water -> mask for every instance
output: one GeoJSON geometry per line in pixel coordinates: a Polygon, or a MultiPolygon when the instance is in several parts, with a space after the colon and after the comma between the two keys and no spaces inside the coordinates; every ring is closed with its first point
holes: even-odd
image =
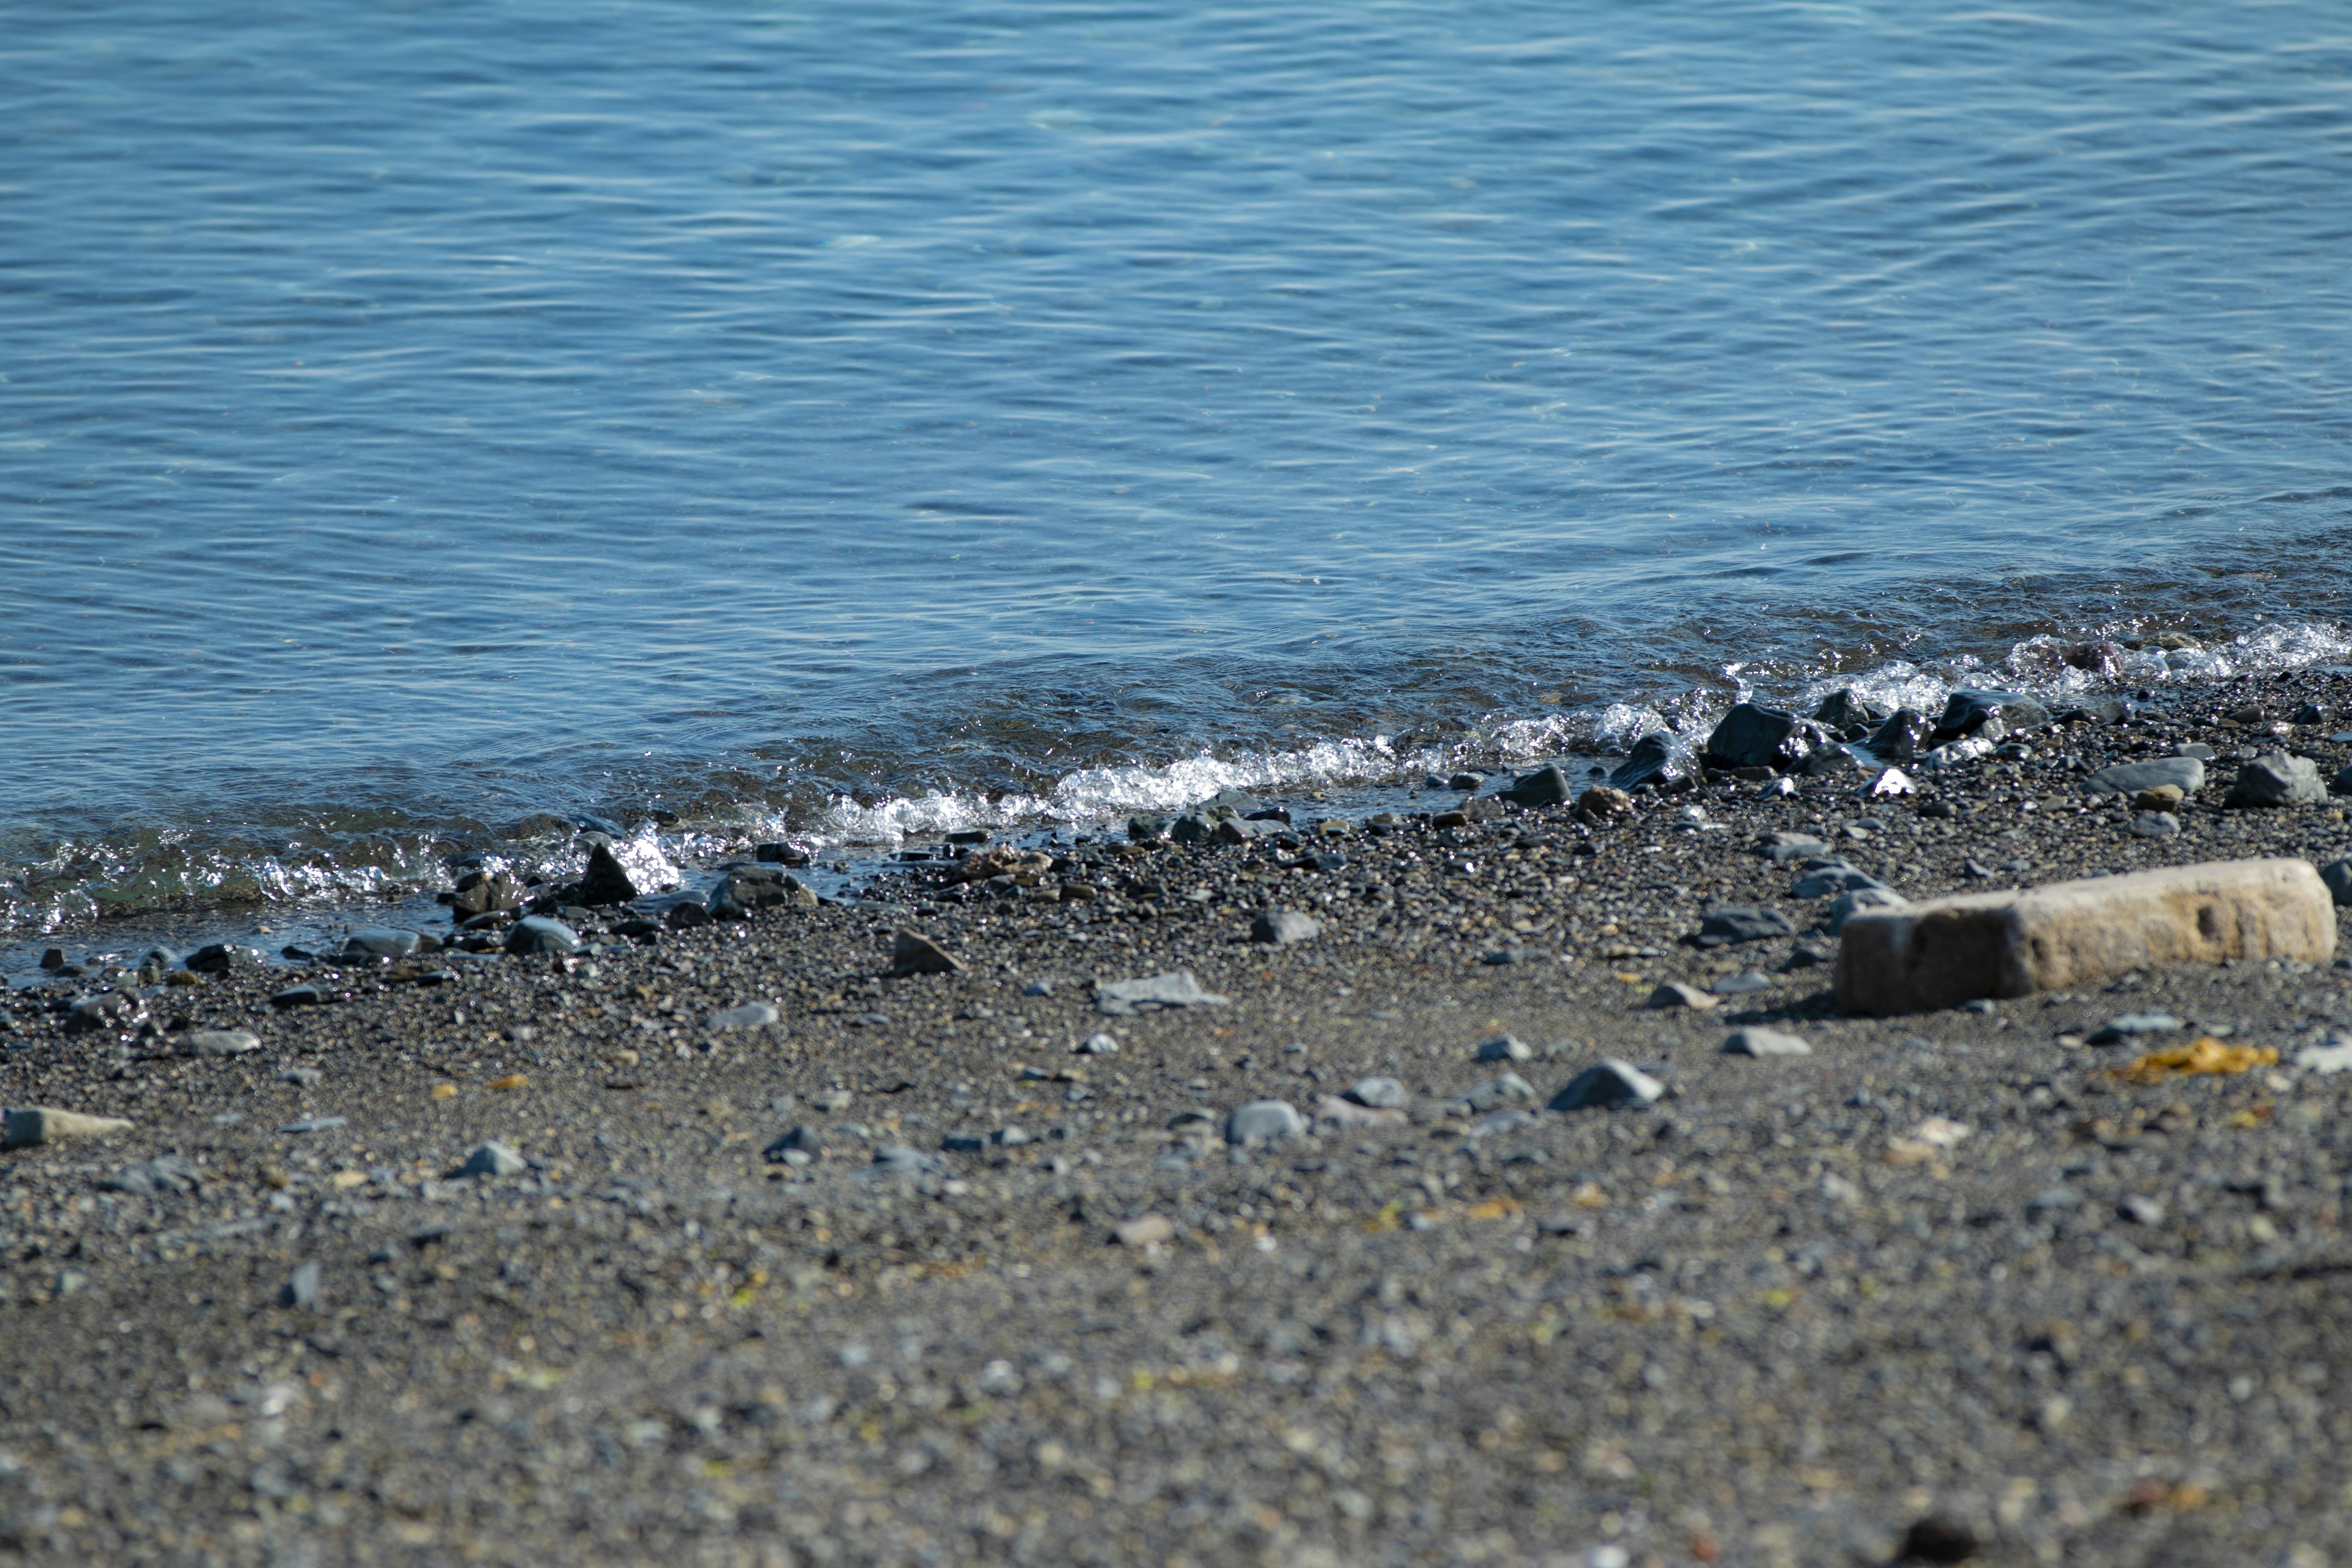
{"type": "Polygon", "coordinates": [[[2026,681],[2080,681],[2031,639],[2193,628],[2213,652],[2103,672],[2127,684],[2345,656],[2352,41],[2341,6],[2017,8],[1785,5],[1295,4],[1277,7],[604,4],[209,8],[152,3],[13,7],[0,58],[13,143],[0,174],[0,938],[83,931],[97,914],[315,902],[433,879],[443,858],[539,811],[649,821],[682,865],[781,832],[816,845],[1171,804],[1229,782],[1376,785],[1431,761],[1602,745],[1652,722],[1697,723],[1741,689],[1800,695],[1842,671],[1934,685],[1983,664],[2026,681]]]}

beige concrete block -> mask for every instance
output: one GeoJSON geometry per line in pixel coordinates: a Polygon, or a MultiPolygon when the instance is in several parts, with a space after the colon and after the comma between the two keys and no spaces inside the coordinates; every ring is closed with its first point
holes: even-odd
{"type": "Polygon", "coordinates": [[[1976,998],[2013,997],[2097,980],[2148,965],[2270,957],[2324,963],[2336,950],[2336,917],[2328,891],[2311,864],[2297,858],[2263,858],[2204,864],[2061,883],[2027,890],[1954,896],[1902,909],[1857,912],[1845,926],[1834,979],[1837,1000],[1849,1012],[1881,1015],[1945,1009],[1976,998]]]}
{"type": "Polygon", "coordinates": [[[47,1107],[9,1108],[5,1113],[5,1125],[0,1127],[0,1148],[13,1149],[57,1142],[64,1139],[104,1136],[130,1129],[131,1122],[121,1119],[92,1116],[47,1107]]]}

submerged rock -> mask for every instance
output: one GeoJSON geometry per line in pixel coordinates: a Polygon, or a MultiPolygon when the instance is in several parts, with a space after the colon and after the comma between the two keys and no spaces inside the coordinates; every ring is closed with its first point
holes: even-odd
{"type": "MultiPolygon", "coordinates": [[[[1683,740],[1665,731],[1652,731],[1636,742],[1626,761],[1611,774],[1608,782],[1612,788],[1628,793],[1646,787],[1670,792],[1689,788],[1696,782],[1697,766],[1683,740]]],[[[1587,792],[1587,800],[1597,792],[1587,792]]]]}
{"type": "Polygon", "coordinates": [[[1908,708],[1899,708],[1864,741],[1864,745],[1875,756],[1888,763],[1912,762],[1931,738],[1934,729],[1921,713],[1908,708]]]}
{"type": "Polygon", "coordinates": [[[1727,769],[1763,767],[1778,771],[1796,768],[1831,741],[1819,727],[1787,712],[1745,702],[1734,706],[1711,733],[1704,749],[1708,764],[1727,769]]]}

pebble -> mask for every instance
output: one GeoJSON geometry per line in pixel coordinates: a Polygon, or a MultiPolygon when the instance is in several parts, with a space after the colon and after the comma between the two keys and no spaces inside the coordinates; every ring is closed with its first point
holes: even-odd
{"type": "Polygon", "coordinates": [[[2323,883],[2328,889],[2334,902],[2338,905],[2352,905],[2352,858],[2339,858],[2329,862],[2319,868],[2323,883]]]}
{"type": "Polygon", "coordinates": [[[1823,853],[1827,847],[1823,840],[1814,835],[1787,830],[1777,830],[1762,837],[1758,845],[1759,853],[1765,858],[1777,863],[1807,858],[1823,853]]]}
{"type": "Polygon", "coordinates": [[[1172,1224],[1164,1216],[1155,1213],[1119,1222],[1114,1228],[1115,1240],[1121,1246],[1139,1250],[1154,1248],[1165,1244],[1173,1235],[1172,1224]]]}
{"type": "Polygon", "coordinates": [[[135,994],[121,992],[107,992],[83,998],[74,1003],[68,1013],[65,1027],[68,1034],[105,1031],[118,1031],[131,1027],[144,1013],[144,1007],[135,994]]]}
{"type": "Polygon", "coordinates": [[[2095,1045],[2116,1044],[2146,1035],[2176,1032],[2184,1026],[2182,1020],[2167,1013],[2148,1012],[2119,1016],[2088,1037],[2087,1043],[2095,1045]]]}
{"type": "Polygon", "coordinates": [[[1783,769],[1797,766],[1831,740],[1819,727],[1790,713],[1748,702],[1736,704],[1717,724],[1706,742],[1705,755],[1710,764],[1726,769],[1752,768],[1783,769]]]}
{"type": "Polygon", "coordinates": [[[1815,899],[1862,889],[1887,889],[1887,884],[1842,860],[1809,870],[1794,886],[1790,896],[1801,899],[1815,899]]]}
{"type": "Polygon", "coordinates": [[[1725,1039],[1720,1048],[1722,1055],[1755,1058],[1811,1055],[1810,1046],[1800,1037],[1773,1029],[1751,1026],[1734,1030],[1725,1039]]]}
{"type": "Polygon", "coordinates": [[[190,971],[205,973],[225,974],[260,966],[265,960],[257,949],[233,943],[214,943],[198,949],[187,958],[186,966],[190,971]]]}
{"type": "Polygon", "coordinates": [[[320,1296],[321,1284],[321,1266],[315,1260],[309,1260],[296,1267],[279,1293],[279,1305],[296,1310],[307,1310],[316,1306],[320,1296]]]}
{"type": "Polygon", "coordinates": [[[782,1015],[772,1003],[755,1001],[713,1014],[706,1019],[706,1027],[715,1030],[744,1030],[760,1028],[776,1025],[782,1015]]]}
{"type": "Polygon", "coordinates": [[[453,1174],[458,1177],[503,1177],[518,1174],[527,1168],[527,1163],[520,1154],[509,1146],[495,1141],[487,1141],[475,1147],[453,1174]]]}
{"type": "MultiPolygon", "coordinates": [[[[1696,782],[1697,766],[1682,740],[1664,731],[1652,731],[1636,742],[1626,761],[1609,776],[1609,787],[1626,794],[1647,785],[1664,789],[1684,788],[1696,782]]],[[[1588,791],[1583,800],[1589,801],[1597,791],[1588,791]]]]}
{"type": "Polygon", "coordinates": [[[1096,1033],[1082,1042],[1076,1048],[1076,1054],[1094,1055],[1106,1055],[1118,1054],[1121,1048],[1118,1041],[1108,1033],[1096,1033]]]}
{"type": "Polygon", "coordinates": [[[1197,1005],[1225,1005],[1229,998],[1204,991],[1190,971],[1176,971],[1144,978],[1116,982],[1097,982],[1095,1003],[1098,1012],[1114,1016],[1130,1016],[1143,1009],[1168,1009],[1197,1005]]]}
{"type": "Polygon", "coordinates": [[[191,1030],[184,1037],[184,1047],[189,1054],[200,1057],[231,1057],[248,1053],[259,1048],[261,1042],[257,1036],[248,1030],[191,1030]]]}
{"type": "Polygon", "coordinates": [[[1664,1092],[1664,1085],[1633,1065],[1616,1058],[1607,1058],[1580,1073],[1556,1094],[1547,1108],[1559,1112],[1585,1109],[1612,1109],[1622,1106],[1645,1107],[1655,1102],[1664,1092]]]}
{"type": "Polygon", "coordinates": [[[2193,795],[2204,785],[2205,774],[2204,762],[2194,757],[2183,756],[2111,765],[2095,772],[2083,781],[2081,787],[2093,795],[2120,795],[2134,796],[2146,790],[2167,786],[2179,789],[2185,795],[2193,795]]]}
{"type": "Polygon", "coordinates": [[[1705,912],[1696,942],[1703,949],[1794,935],[1794,927],[1784,914],[1770,909],[1748,906],[1722,906],[1705,912]]]}
{"type": "Polygon", "coordinates": [[[1361,1106],[1377,1109],[1400,1109],[1407,1103],[1407,1096],[1403,1085],[1395,1078],[1383,1076],[1370,1076],[1359,1079],[1344,1091],[1345,1098],[1361,1106]]]}
{"type": "Polygon", "coordinates": [[[626,904],[638,897],[640,890],[608,845],[599,842],[591,846],[578,890],[580,903],[591,907],[607,907],[626,904]]]}
{"type": "Polygon", "coordinates": [[[1506,1035],[1493,1037],[1483,1042],[1475,1048],[1475,1059],[1481,1062],[1493,1061],[1526,1061],[1533,1056],[1532,1048],[1515,1037],[1506,1035]]]}
{"type": "Polygon", "coordinates": [[[1227,1119],[1224,1133],[1227,1143],[1243,1147],[1276,1142],[1304,1135],[1307,1127],[1299,1112],[1288,1101],[1270,1100],[1252,1102],[1236,1108],[1227,1119]]]}
{"type": "Polygon", "coordinates": [[[1405,1119],[1402,1110],[1369,1106],[1338,1096],[1325,1095],[1318,1100],[1314,1119],[1318,1127],[1373,1127],[1401,1124],[1405,1119]]]}
{"type": "Polygon", "coordinates": [[[2131,836],[2150,838],[2170,837],[2179,835],[2181,826],[2179,817],[2170,812],[2158,811],[2143,811],[2136,815],[2126,829],[2131,836]]]}
{"type": "Polygon", "coordinates": [[[1674,1009],[1709,1010],[1718,1005],[1718,998],[1688,984],[1676,982],[1668,982],[1660,984],[1652,992],[1644,1004],[1645,1007],[1653,1009],[1674,1009]]]}
{"type": "Polygon", "coordinates": [[[2291,1065],[2306,1071],[2326,1075],[2352,1069],[2352,1037],[2331,1031],[2321,1041],[2298,1047],[2291,1065]]]}
{"type": "Polygon", "coordinates": [[[1498,792],[1498,797],[1525,807],[1533,808],[1564,804],[1573,797],[1573,785],[1559,766],[1553,763],[1519,777],[1507,788],[1498,792]]]}
{"type": "Polygon", "coordinates": [[[311,1066],[296,1065],[285,1068],[277,1075],[277,1081],[306,1088],[314,1087],[323,1079],[320,1069],[311,1066]]]}
{"type": "Polygon", "coordinates": [[[130,1129],[133,1123],[126,1120],[90,1115],[47,1107],[8,1108],[0,1121],[0,1148],[13,1149],[49,1143],[69,1139],[106,1137],[130,1129]]]}
{"type": "Polygon", "coordinates": [[[1976,1555],[1980,1547],[1977,1535],[1964,1524],[1942,1515],[1929,1515],[1914,1521],[1906,1531],[1899,1556],[1901,1560],[1913,1563],[1944,1564],[1962,1563],[1976,1555]]]}
{"type": "Polygon", "coordinates": [[[2276,752],[2242,764],[2224,804],[2231,808],[2269,808],[2324,803],[2329,795],[2326,784],[2321,780],[2316,763],[2309,759],[2276,752]]]}
{"type": "Polygon", "coordinates": [[[345,1117],[339,1114],[299,1119],[282,1125],[277,1129],[279,1133],[289,1135],[302,1135],[341,1128],[348,1124],[345,1117]]]}
{"type": "Polygon", "coordinates": [[[201,1185],[201,1172],[183,1156],[165,1154],[127,1167],[100,1184],[110,1189],[139,1195],[192,1192],[201,1185]]]}
{"type": "Polygon", "coordinates": [[[805,1125],[796,1125],[768,1144],[762,1152],[770,1163],[804,1163],[824,1156],[826,1151],[823,1137],[816,1130],[805,1125]]]}
{"type": "Polygon", "coordinates": [[[948,1166],[936,1156],[902,1143],[879,1145],[876,1150],[866,1173],[873,1178],[912,1177],[946,1174],[948,1166]]]}
{"type": "Polygon", "coordinates": [[[1710,985],[1709,990],[1717,995],[1729,995],[1743,994],[1770,989],[1775,983],[1768,976],[1754,970],[1719,978],[1710,985]]]}
{"type": "Polygon", "coordinates": [[[930,938],[909,929],[901,928],[894,933],[891,974],[896,977],[958,973],[962,965],[930,938]]]}
{"type": "Polygon", "coordinates": [[[409,956],[419,950],[422,941],[419,933],[413,931],[384,928],[369,928],[352,932],[343,942],[340,956],[346,961],[409,956]]]}
{"type": "Polygon", "coordinates": [[[314,984],[304,984],[280,990],[269,997],[269,1005],[276,1008],[282,1009],[324,1005],[325,996],[320,988],[314,984]]]}
{"type": "Polygon", "coordinates": [[[1252,922],[1251,938],[1255,942],[1286,945],[1310,941],[1321,935],[1321,923],[1311,917],[1291,910],[1278,909],[1260,911],[1252,922]]]}
{"type": "Polygon", "coordinates": [[[1841,934],[1853,916],[1867,911],[1902,909],[1908,906],[1909,900],[1887,888],[1859,888],[1842,895],[1831,903],[1825,916],[1826,930],[1832,934],[1841,934]]]}
{"type": "Polygon", "coordinates": [[[1460,1113],[1472,1114],[1487,1112],[1516,1102],[1532,1101],[1536,1095],[1532,1086],[1517,1074],[1507,1071],[1476,1086],[1451,1103],[1451,1108],[1460,1113]]]}

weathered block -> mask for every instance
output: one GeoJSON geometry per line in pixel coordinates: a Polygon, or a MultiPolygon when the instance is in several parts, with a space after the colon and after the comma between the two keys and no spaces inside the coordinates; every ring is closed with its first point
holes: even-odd
{"type": "Polygon", "coordinates": [[[2311,864],[2297,858],[2267,858],[2213,863],[2062,883],[2020,892],[1954,896],[1901,909],[1857,912],[1844,927],[1834,982],[1838,1001],[1848,1011],[1878,1015],[1937,1010],[1979,998],[2013,997],[2082,984],[2153,964],[2272,957],[2322,963],[2336,950],[2336,917],[2328,890],[2311,864]]]}

